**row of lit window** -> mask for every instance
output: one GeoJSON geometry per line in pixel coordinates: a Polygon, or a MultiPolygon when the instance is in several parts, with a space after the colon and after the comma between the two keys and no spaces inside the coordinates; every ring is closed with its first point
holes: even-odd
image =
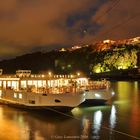
{"type": "MultiPolygon", "coordinates": [[[[73,78],[73,75],[53,75],[54,78],[73,78]]],[[[47,75],[31,75],[31,77],[42,77],[42,78],[46,76],[47,75]]],[[[51,76],[51,74],[48,75],[51,76]]]]}
{"type": "Polygon", "coordinates": [[[73,78],[73,75],[54,75],[54,78],[73,78]]]}
{"type": "Polygon", "coordinates": [[[14,94],[14,98],[17,98],[22,99],[22,94],[20,92],[19,94],[15,93],[14,94]]]}
{"type": "Polygon", "coordinates": [[[46,76],[44,75],[31,75],[31,77],[40,77],[44,78],[46,76]]]}

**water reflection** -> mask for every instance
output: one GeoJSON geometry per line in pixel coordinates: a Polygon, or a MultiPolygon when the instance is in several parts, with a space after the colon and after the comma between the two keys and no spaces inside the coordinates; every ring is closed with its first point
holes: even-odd
{"type": "Polygon", "coordinates": [[[121,100],[125,101],[123,100],[129,100],[130,98],[129,99],[130,95],[131,94],[127,94],[131,91],[132,91],[133,87],[131,86],[134,85],[130,82],[118,82],[117,84],[117,88],[116,89],[118,92],[118,98],[121,102],[121,100]]]}
{"type": "Polygon", "coordinates": [[[110,117],[110,128],[113,128],[111,129],[115,128],[116,120],[116,109],[115,105],[112,105],[110,117]]]}
{"type": "Polygon", "coordinates": [[[83,130],[82,135],[84,136],[88,136],[89,135],[90,127],[90,122],[89,117],[88,119],[85,115],[82,120],[82,126],[83,130]]]}
{"type": "Polygon", "coordinates": [[[26,133],[27,134],[23,133],[26,132],[22,130],[24,129],[21,129],[19,125],[16,124],[19,122],[15,122],[14,119],[10,119],[13,118],[14,118],[15,113],[11,114],[11,113],[10,109],[5,115],[5,110],[3,106],[1,107],[0,105],[0,139],[3,140],[11,140],[11,139],[15,140],[28,138],[28,134],[26,133]]]}
{"type": "Polygon", "coordinates": [[[102,119],[102,115],[103,116],[101,111],[99,110],[94,113],[93,124],[93,129],[94,129],[93,133],[97,136],[99,136],[99,132],[101,128],[102,119]]]}
{"type": "Polygon", "coordinates": [[[53,139],[60,137],[61,140],[61,136],[62,137],[71,135],[74,136],[80,135],[79,130],[80,122],[75,119],[74,119],[54,113],[49,111],[45,112],[32,112],[19,110],[8,107],[1,107],[0,105],[0,140],[11,140],[11,138],[14,140],[48,140],[53,139]],[[8,132],[8,136],[7,134],[8,132]]]}
{"type": "MultiPolygon", "coordinates": [[[[117,113],[115,105],[110,106],[110,105],[108,106],[98,106],[88,107],[81,109],[83,108],[78,108],[78,110],[76,109],[73,110],[73,115],[76,117],[80,117],[81,114],[82,126],[82,135],[85,135],[91,138],[92,139],[100,139],[101,131],[104,131],[104,127],[101,126],[104,126],[104,121],[108,124],[107,128],[108,126],[110,129],[110,130],[115,128],[116,125],[117,113]],[[107,114],[105,113],[108,112],[107,114]]],[[[114,137],[113,133],[112,132],[111,130],[110,132],[110,139],[114,137]]]]}
{"type": "Polygon", "coordinates": [[[137,92],[138,90],[138,82],[136,80],[134,83],[134,91],[137,92]]]}
{"type": "Polygon", "coordinates": [[[25,111],[12,108],[0,105],[0,140],[11,140],[11,138],[14,140],[53,140],[58,139],[63,140],[65,136],[74,136],[76,137],[81,136],[85,136],[82,140],[89,139],[101,139],[105,140],[120,139],[125,139],[130,140],[133,139],[125,135],[113,132],[112,129],[132,135],[140,138],[140,82],[115,82],[113,86],[114,86],[115,96],[112,105],[99,106],[83,107],[76,108],[72,111],[73,115],[76,119],[65,116],[61,114],[50,112],[51,111],[45,112],[36,111],[32,112],[25,110],[25,111]],[[106,127],[109,129],[104,129],[106,127]]]}

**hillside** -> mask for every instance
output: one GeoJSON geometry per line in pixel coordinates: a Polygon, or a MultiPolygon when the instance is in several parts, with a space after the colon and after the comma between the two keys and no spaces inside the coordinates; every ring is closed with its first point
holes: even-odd
{"type": "Polygon", "coordinates": [[[0,62],[0,66],[4,71],[4,73],[14,73],[18,69],[28,69],[32,70],[33,73],[37,73],[46,72],[50,70],[54,72],[55,73],[64,73],[62,74],[72,73],[77,71],[81,71],[88,74],[92,72],[93,73],[95,73],[111,71],[118,69],[126,69],[133,68],[139,66],[139,48],[140,38],[138,37],[136,38],[127,40],[117,41],[106,40],[104,41],[98,42],[94,44],[83,46],[73,47],[66,50],[62,49],[58,51],[53,51],[42,53],[44,52],[38,52],[30,54],[28,54],[16,57],[13,59],[8,60],[4,60],[0,62]]]}

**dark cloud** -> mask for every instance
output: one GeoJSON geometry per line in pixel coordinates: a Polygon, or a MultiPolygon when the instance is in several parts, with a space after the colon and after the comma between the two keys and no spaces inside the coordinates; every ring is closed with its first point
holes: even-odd
{"type": "Polygon", "coordinates": [[[3,57],[10,57],[15,55],[19,55],[33,50],[39,50],[35,47],[38,46],[46,47],[42,50],[49,48],[50,50],[50,46],[68,46],[76,44],[80,44],[91,43],[95,40],[102,39],[110,37],[117,38],[125,38],[139,34],[139,22],[140,24],[139,16],[129,23],[122,28],[115,30],[111,33],[100,36],[101,33],[109,29],[118,22],[128,18],[139,11],[140,0],[123,0],[107,14],[104,15],[105,12],[115,0],[70,0],[72,1],[66,0],[5,0],[0,2],[0,55],[3,57]],[[102,17],[101,19],[97,20],[101,15],[102,17]]]}
{"type": "Polygon", "coordinates": [[[104,15],[100,20],[96,20],[96,18],[100,16],[108,7],[108,3],[103,4],[100,8],[92,18],[92,21],[97,23],[101,27],[98,29],[98,33],[97,33],[95,38],[98,39],[108,39],[106,38],[118,39],[134,37],[140,35],[140,31],[138,25],[139,27],[140,19],[140,10],[138,6],[139,4],[140,6],[140,1],[138,0],[120,0],[117,6],[112,9],[109,13],[104,15]],[[117,25],[119,26],[116,26],[117,25]]]}

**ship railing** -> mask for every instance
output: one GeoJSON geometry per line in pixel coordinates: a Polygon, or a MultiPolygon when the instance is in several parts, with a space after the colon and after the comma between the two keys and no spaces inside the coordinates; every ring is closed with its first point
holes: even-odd
{"type": "Polygon", "coordinates": [[[58,94],[71,93],[78,93],[79,92],[78,88],[70,87],[51,87],[53,88],[48,88],[47,91],[47,93],[52,94],[58,94]]]}
{"type": "Polygon", "coordinates": [[[105,80],[101,80],[103,81],[94,81],[88,84],[90,85],[86,86],[86,89],[90,90],[94,90],[105,89],[109,89],[110,87],[110,82],[105,80]]]}
{"type": "MultiPolygon", "coordinates": [[[[108,81],[102,80],[104,81],[94,81],[89,83],[85,85],[78,85],[78,84],[73,86],[73,85],[64,86],[60,86],[44,87],[39,87],[37,88],[33,86],[29,88],[25,89],[22,90],[24,91],[35,93],[39,93],[43,94],[41,93],[50,94],[57,94],[72,93],[77,93],[87,90],[93,90],[108,89],[110,86],[110,82],[108,81]]],[[[19,89],[21,90],[23,89],[19,89]]]]}
{"type": "Polygon", "coordinates": [[[34,88],[20,89],[20,91],[25,92],[25,91],[28,92],[42,94],[42,93],[49,94],[60,94],[69,93],[67,94],[74,93],[78,93],[84,90],[79,87],[78,87],[74,88],[76,87],[64,86],[66,87],[62,86],[64,87],[50,87],[44,88],[42,87],[38,88],[34,88]]]}

